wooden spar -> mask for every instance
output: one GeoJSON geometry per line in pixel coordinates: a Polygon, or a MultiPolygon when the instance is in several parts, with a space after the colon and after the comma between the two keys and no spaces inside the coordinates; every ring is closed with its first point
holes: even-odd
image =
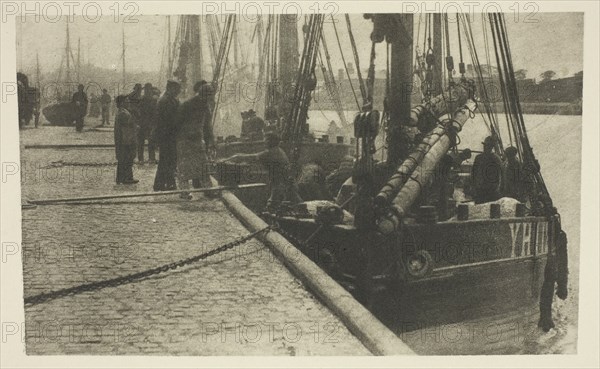
{"type": "Polygon", "coordinates": [[[432,98],[426,103],[418,105],[411,110],[408,122],[409,126],[421,126],[425,127],[442,115],[447,114],[455,110],[466,103],[469,98],[469,90],[467,86],[460,84],[456,84],[449,87],[447,95],[452,97],[452,101],[448,101],[448,97],[440,94],[432,98]]]}
{"type": "MultiPolygon", "coordinates": [[[[443,134],[425,155],[422,160],[412,173],[411,177],[402,188],[393,201],[393,207],[397,210],[398,214],[402,215],[409,209],[420,194],[423,186],[427,183],[435,172],[436,164],[446,155],[452,144],[453,138],[448,134],[443,134]]],[[[461,131],[463,126],[476,108],[476,103],[470,99],[466,105],[453,114],[452,125],[457,132],[461,131]]]]}
{"type": "Polygon", "coordinates": [[[438,140],[438,139],[447,132],[444,127],[438,126],[428,134],[418,146],[403,162],[382,188],[374,200],[376,205],[380,207],[383,207],[389,204],[398,193],[402,187],[407,181],[419,163],[421,162],[428,151],[438,140]]]}
{"type": "MultiPolygon", "coordinates": [[[[445,128],[437,126],[429,133],[417,147],[404,161],[384,186],[374,200],[378,206],[386,206],[398,193],[416,167],[421,161],[427,152],[445,132],[445,128]]],[[[449,94],[453,97],[453,101],[448,101],[443,94],[435,97],[425,104],[419,105],[412,109],[409,124],[411,126],[428,127],[436,123],[441,116],[466,104],[469,98],[467,87],[458,84],[449,87],[449,94]]]]}
{"type": "Polygon", "coordinates": [[[78,197],[36,200],[29,200],[28,202],[32,204],[41,205],[60,203],[77,202],[82,201],[115,199],[128,198],[151,197],[166,195],[170,195],[186,193],[190,193],[203,192],[201,193],[229,190],[249,189],[256,188],[266,187],[266,184],[262,183],[255,183],[253,184],[246,184],[238,186],[220,186],[207,188],[203,188],[184,190],[163,191],[157,192],[130,193],[126,194],[103,195],[99,196],[78,197]]]}

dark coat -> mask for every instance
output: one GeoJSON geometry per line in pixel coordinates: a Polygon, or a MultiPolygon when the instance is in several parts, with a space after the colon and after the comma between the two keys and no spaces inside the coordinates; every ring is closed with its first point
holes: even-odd
{"type": "Polygon", "coordinates": [[[205,165],[208,159],[207,152],[207,146],[211,146],[214,141],[211,118],[212,118],[210,105],[206,98],[197,95],[183,103],[179,109],[177,116],[177,162],[178,174],[183,180],[201,178],[205,172],[205,165]]]}
{"type": "Polygon", "coordinates": [[[125,146],[136,146],[136,128],[131,115],[126,109],[120,108],[115,118],[114,133],[115,147],[117,160],[121,161],[125,159],[122,155],[125,151],[121,149],[125,146]]]}
{"type": "Polygon", "coordinates": [[[176,121],[179,105],[180,107],[179,101],[175,98],[164,94],[157,103],[157,113],[156,111],[157,120],[154,140],[160,148],[161,144],[175,143],[177,131],[176,121]]]}
{"type": "Polygon", "coordinates": [[[72,95],[72,103],[76,105],[76,109],[78,112],[80,116],[84,116],[87,114],[88,104],[88,99],[86,94],[87,93],[78,91],[72,95]]]}

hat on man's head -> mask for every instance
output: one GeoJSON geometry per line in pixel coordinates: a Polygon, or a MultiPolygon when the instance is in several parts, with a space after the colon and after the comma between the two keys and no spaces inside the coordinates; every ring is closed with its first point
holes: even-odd
{"type": "Polygon", "coordinates": [[[153,87],[151,83],[147,83],[144,85],[144,89],[152,89],[152,87],[153,87]]]}
{"type": "Polygon", "coordinates": [[[248,110],[248,114],[251,115],[256,114],[256,113],[253,109],[249,109],[251,110],[248,110]]]}
{"type": "Polygon", "coordinates": [[[491,136],[487,136],[482,143],[484,146],[493,145],[495,144],[495,141],[493,137],[491,136]]]}
{"type": "Polygon", "coordinates": [[[505,153],[507,157],[516,157],[518,153],[518,151],[515,147],[511,146],[510,146],[505,149],[505,153]]]}

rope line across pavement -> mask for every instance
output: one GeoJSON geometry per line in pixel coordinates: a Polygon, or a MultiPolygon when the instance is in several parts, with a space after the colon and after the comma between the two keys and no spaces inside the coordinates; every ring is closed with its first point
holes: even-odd
{"type": "Polygon", "coordinates": [[[25,305],[35,305],[71,295],[76,295],[85,292],[89,292],[111,287],[115,287],[126,284],[143,280],[151,276],[166,272],[186,265],[191,264],[215,255],[243,244],[256,237],[261,233],[270,231],[273,227],[268,226],[259,230],[225,244],[208,252],[188,258],[143,271],[111,279],[88,283],[68,288],[43,293],[25,298],[24,301],[25,305]]]}

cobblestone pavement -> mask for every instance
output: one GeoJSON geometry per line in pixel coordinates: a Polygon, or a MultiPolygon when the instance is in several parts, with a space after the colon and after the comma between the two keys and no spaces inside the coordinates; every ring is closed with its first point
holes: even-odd
{"type": "MultiPolygon", "coordinates": [[[[255,239],[243,245],[192,265],[138,282],[62,298],[25,308],[27,354],[269,355],[369,355],[368,351],[326,307],[316,300],[265,246],[255,239]]],[[[116,277],[151,268],[202,253],[249,233],[227,210],[220,200],[197,195],[193,201],[183,203],[175,196],[81,205],[48,205],[22,211],[23,223],[24,296],[29,297],[43,292],[116,277]]],[[[114,167],[63,167],[42,169],[54,161],[114,162],[114,151],[105,149],[47,150],[28,149],[21,152],[23,198],[34,199],[144,191],[151,190],[156,165],[136,165],[134,173],[141,183],[131,186],[115,186],[114,167]]],[[[68,128],[45,127],[38,130],[26,130],[21,133],[22,143],[51,143],[68,128]]],[[[92,135],[108,133],[84,132],[80,136],[88,142],[98,142],[92,135]]]]}

